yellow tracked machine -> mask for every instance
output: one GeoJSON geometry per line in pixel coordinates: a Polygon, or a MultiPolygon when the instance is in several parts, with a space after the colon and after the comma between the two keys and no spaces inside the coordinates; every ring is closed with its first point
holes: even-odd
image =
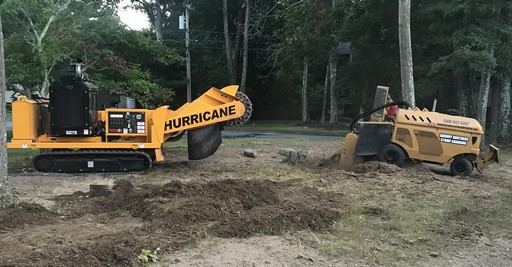
{"type": "Polygon", "coordinates": [[[450,171],[452,175],[468,175],[472,173],[475,167],[480,172],[495,162],[499,163],[499,149],[491,145],[486,153],[480,154],[480,144],[484,131],[476,119],[433,112],[426,109],[410,108],[404,109],[400,108],[394,120],[386,120],[386,107],[396,105],[406,105],[406,102],[395,102],[386,104],[389,88],[378,85],[374,101],[374,109],[369,112],[361,114],[355,117],[351,125],[351,132],[347,134],[341,147],[335,153],[332,158],[340,163],[344,168],[349,169],[358,164],[367,161],[376,160],[402,166],[406,160],[438,164],[442,165],[450,162],[450,171]],[[369,121],[358,121],[369,116],[369,121]]]}
{"type": "Polygon", "coordinates": [[[193,160],[206,158],[214,154],[222,142],[221,135],[223,124],[234,125],[242,124],[249,120],[252,112],[252,104],[245,94],[238,91],[238,86],[230,86],[220,89],[212,88],[191,103],[187,103],[176,110],[172,110],[166,105],[153,110],[147,109],[117,108],[118,100],[110,94],[99,90],[88,81],[82,70],[82,63],[72,62],[70,69],[59,72],[59,80],[50,85],[50,99],[19,97],[12,104],[13,136],[8,145],[8,149],[40,149],[40,153],[33,158],[34,169],[41,172],[114,172],[145,171],[151,168],[153,161],[163,161],[162,144],[168,140],[179,140],[187,131],[189,159],[193,160]]]}

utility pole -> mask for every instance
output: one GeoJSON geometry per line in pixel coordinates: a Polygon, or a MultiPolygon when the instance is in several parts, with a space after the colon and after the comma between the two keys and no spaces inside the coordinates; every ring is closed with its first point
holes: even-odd
{"type": "Polygon", "coordinates": [[[186,38],[185,42],[186,48],[186,61],[187,81],[187,101],[190,102],[192,101],[191,90],[191,69],[189,44],[190,40],[189,33],[189,26],[190,22],[189,15],[189,6],[188,1],[185,1],[185,32],[186,38]]]}

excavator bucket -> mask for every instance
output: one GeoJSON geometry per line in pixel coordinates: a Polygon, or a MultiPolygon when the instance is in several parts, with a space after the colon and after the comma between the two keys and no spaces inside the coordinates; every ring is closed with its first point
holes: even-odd
{"type": "Polygon", "coordinates": [[[358,135],[349,132],[346,136],[342,145],[335,153],[330,159],[334,161],[339,162],[342,168],[347,170],[352,169],[356,165],[364,162],[363,158],[356,155],[355,151],[358,140],[358,135]]]}
{"type": "Polygon", "coordinates": [[[198,160],[206,158],[214,154],[217,150],[222,142],[221,135],[222,126],[219,122],[217,124],[191,130],[188,131],[188,154],[190,160],[198,160]]]}
{"type": "Polygon", "coordinates": [[[476,167],[477,169],[480,173],[490,165],[495,162],[499,164],[499,149],[493,145],[490,145],[488,151],[484,154],[477,158],[475,162],[476,163],[476,167]]]}

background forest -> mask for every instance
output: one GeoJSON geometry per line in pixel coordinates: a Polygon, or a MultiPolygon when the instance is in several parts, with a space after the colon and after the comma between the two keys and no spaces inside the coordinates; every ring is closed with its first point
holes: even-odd
{"type": "MultiPolygon", "coordinates": [[[[1,5],[5,43],[6,73],[11,89],[24,90],[16,82],[27,88],[37,88],[44,96],[50,83],[58,77],[58,71],[67,67],[71,58],[82,58],[87,64],[89,77],[101,89],[129,93],[144,107],[153,107],[164,104],[179,106],[186,101],[185,31],[179,29],[179,17],[189,8],[192,99],[213,86],[220,88],[229,84],[240,84],[254,104],[253,119],[301,119],[305,122],[337,123],[371,107],[376,85],[388,85],[395,100],[401,99],[399,28],[398,21],[399,1],[371,0],[198,0],[179,1],[169,0],[131,0],[131,5],[145,13],[151,22],[151,29],[135,32],[124,26],[116,15],[120,0],[3,0],[1,5]]],[[[438,98],[437,111],[445,112],[456,108],[462,115],[473,117],[483,116],[490,133],[490,142],[510,140],[510,78],[512,74],[512,0],[412,0],[410,13],[416,106],[431,109],[434,98],[438,98]],[[484,111],[478,109],[482,103],[484,111]]]]}

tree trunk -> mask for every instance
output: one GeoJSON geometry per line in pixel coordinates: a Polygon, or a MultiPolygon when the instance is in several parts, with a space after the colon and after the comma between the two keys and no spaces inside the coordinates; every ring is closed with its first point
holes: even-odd
{"type": "Polygon", "coordinates": [[[322,125],[325,124],[326,116],[326,110],[328,94],[329,80],[329,76],[330,70],[329,72],[330,66],[330,61],[327,62],[325,80],[323,92],[322,110],[321,113],[321,120],[320,120],[322,125]]]}
{"type": "Polygon", "coordinates": [[[456,90],[457,102],[457,107],[460,115],[462,116],[466,116],[468,115],[467,111],[468,105],[468,94],[470,91],[468,92],[467,88],[465,87],[461,77],[454,77],[455,79],[456,90]]]}
{"type": "Polygon", "coordinates": [[[506,78],[502,81],[501,92],[501,101],[499,101],[500,109],[499,130],[498,141],[502,143],[508,143],[512,139],[511,128],[511,78],[506,78]]]}
{"type": "Polygon", "coordinates": [[[39,87],[39,92],[40,96],[47,98],[49,95],[49,91],[50,81],[49,77],[54,65],[54,63],[51,67],[50,65],[47,70],[44,70],[43,77],[43,81],[40,88],[39,87]]]}
{"type": "Polygon", "coordinates": [[[238,76],[239,70],[238,72],[239,66],[238,68],[239,63],[240,53],[240,38],[242,35],[243,24],[242,21],[242,15],[243,13],[241,8],[238,13],[237,19],[235,41],[234,49],[232,57],[233,57],[233,66],[235,81],[235,83],[238,82],[238,76]]]}
{"type": "Polygon", "coordinates": [[[494,86],[491,90],[491,113],[490,120],[489,133],[487,143],[491,144],[495,144],[497,140],[498,130],[499,108],[499,93],[496,86],[494,86]]]}
{"type": "Polygon", "coordinates": [[[227,60],[227,64],[228,72],[230,76],[230,81],[231,85],[236,83],[236,78],[233,63],[233,55],[230,34],[229,35],[228,14],[228,9],[227,0],[223,0],[223,17],[224,31],[225,47],[227,60]]]}
{"type": "Polygon", "coordinates": [[[191,74],[191,65],[190,44],[190,17],[188,3],[184,3],[188,6],[185,7],[185,19],[186,17],[185,32],[186,56],[186,60],[187,90],[187,102],[192,102],[192,95],[191,74]]]}
{"type": "Polygon", "coordinates": [[[330,73],[330,116],[329,123],[336,123],[337,121],[337,98],[338,96],[336,90],[336,85],[337,65],[337,61],[336,56],[333,49],[330,55],[329,59],[330,73]]]}
{"type": "MultiPolygon", "coordinates": [[[[482,72],[479,93],[479,99],[477,111],[477,119],[481,125],[485,133],[486,126],[487,105],[488,103],[489,90],[490,86],[491,70],[487,70],[482,72]]],[[[485,148],[486,145],[485,140],[485,134],[482,137],[481,145],[481,149],[485,148]]]]}
{"type": "MultiPolygon", "coordinates": [[[[160,0],[156,0],[155,7],[156,11],[155,26],[156,40],[158,41],[162,41],[162,25],[163,23],[162,18],[163,14],[160,2],[160,0]]],[[[188,17],[186,23],[188,24],[188,17]]],[[[185,5],[187,4],[186,2],[185,5]]]]}
{"type": "Polygon", "coordinates": [[[305,56],[303,60],[303,74],[302,93],[302,119],[303,123],[308,121],[307,94],[307,90],[308,72],[309,64],[307,55],[305,56]]]}
{"type": "Polygon", "coordinates": [[[410,17],[410,7],[411,3],[410,0],[399,0],[399,32],[400,54],[401,73],[402,95],[403,100],[410,104],[411,107],[415,107],[415,94],[414,87],[413,68],[412,53],[411,40],[410,17]]]}
{"type": "Polygon", "coordinates": [[[249,0],[245,0],[246,9],[245,10],[245,19],[244,28],[243,49],[243,54],[242,73],[240,89],[242,93],[246,91],[247,67],[248,69],[248,50],[249,28],[249,21],[250,11],[249,0]]]}
{"type": "Polygon", "coordinates": [[[8,176],[7,163],[8,165],[7,156],[7,142],[6,119],[6,107],[5,96],[6,92],[5,73],[4,49],[3,40],[3,31],[2,27],[1,14],[0,16],[0,207],[4,207],[12,203],[12,196],[11,191],[9,187],[8,176]]]}
{"type": "Polygon", "coordinates": [[[478,87],[480,86],[479,82],[477,85],[476,78],[478,75],[471,73],[467,76],[469,76],[469,83],[470,88],[466,89],[467,94],[468,102],[466,113],[466,117],[476,118],[477,102],[477,100],[473,96],[474,92],[474,88],[478,87]]]}
{"type": "MultiPolygon", "coordinates": [[[[484,150],[486,146],[486,140],[485,135],[487,110],[489,94],[492,71],[490,68],[487,68],[482,71],[480,83],[477,114],[477,119],[481,124],[484,131],[480,147],[481,150],[484,150]]],[[[492,15],[495,19],[497,23],[500,17],[499,14],[501,10],[501,0],[494,0],[492,7],[492,15]]],[[[489,55],[494,58],[494,53],[495,49],[494,44],[490,44],[488,48],[489,55]]],[[[493,101],[492,105],[496,105],[493,101]]]]}

